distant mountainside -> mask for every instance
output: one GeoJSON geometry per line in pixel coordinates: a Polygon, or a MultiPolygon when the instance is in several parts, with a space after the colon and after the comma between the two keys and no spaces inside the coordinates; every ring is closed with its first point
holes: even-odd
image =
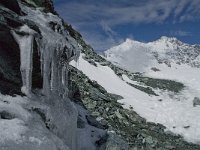
{"type": "Polygon", "coordinates": [[[115,64],[125,68],[131,71],[137,72],[143,72],[147,71],[153,67],[156,63],[163,64],[163,63],[169,66],[171,66],[173,63],[178,64],[186,64],[190,66],[199,68],[200,66],[200,45],[190,45],[182,42],[175,38],[171,38],[163,36],[159,39],[155,41],[147,43],[144,43],[128,39],[123,43],[117,46],[111,48],[104,52],[106,59],[114,63],[115,64]]]}
{"type": "Polygon", "coordinates": [[[123,43],[108,50],[104,52],[105,58],[109,61],[118,66],[126,69],[133,72],[139,72],[146,76],[151,77],[165,79],[175,80],[183,83],[198,93],[199,96],[200,92],[199,90],[200,88],[199,81],[200,83],[200,73],[199,69],[200,65],[200,45],[190,45],[182,42],[175,38],[171,38],[163,36],[159,39],[155,41],[147,43],[144,43],[128,39],[123,43]]]}

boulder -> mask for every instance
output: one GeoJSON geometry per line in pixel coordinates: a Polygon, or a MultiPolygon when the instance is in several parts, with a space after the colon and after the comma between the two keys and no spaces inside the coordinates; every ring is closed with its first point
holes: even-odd
{"type": "Polygon", "coordinates": [[[88,124],[97,128],[103,129],[107,129],[109,127],[106,125],[104,125],[97,121],[93,116],[89,115],[86,116],[86,117],[88,124]]]}

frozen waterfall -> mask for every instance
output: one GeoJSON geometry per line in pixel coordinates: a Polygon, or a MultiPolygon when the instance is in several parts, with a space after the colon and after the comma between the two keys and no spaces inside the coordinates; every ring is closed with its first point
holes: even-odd
{"type": "Polygon", "coordinates": [[[50,13],[46,14],[38,10],[33,10],[28,7],[24,6],[22,8],[24,12],[27,12],[28,16],[23,16],[22,19],[26,19],[31,20],[38,26],[41,33],[37,33],[37,32],[31,29],[26,25],[22,26],[20,29],[13,30],[12,33],[14,37],[18,43],[20,48],[21,68],[21,73],[23,84],[22,88],[22,92],[27,95],[31,94],[32,84],[32,78],[33,56],[33,41],[35,40],[39,49],[39,52],[41,64],[41,72],[43,80],[43,94],[47,96],[47,97],[51,95],[51,93],[58,95],[64,98],[68,95],[68,87],[67,83],[68,77],[67,78],[69,61],[77,57],[79,53],[79,46],[76,41],[72,38],[64,28],[62,20],[57,16],[50,13]],[[53,29],[49,24],[53,22],[55,25],[53,29]]]}

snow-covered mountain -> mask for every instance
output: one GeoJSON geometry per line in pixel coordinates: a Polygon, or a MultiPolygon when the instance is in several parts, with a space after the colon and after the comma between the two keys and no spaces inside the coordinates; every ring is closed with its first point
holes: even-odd
{"type": "Polygon", "coordinates": [[[183,83],[188,86],[199,94],[200,94],[200,84],[199,86],[200,78],[200,68],[199,70],[200,64],[200,45],[190,45],[182,42],[175,38],[171,38],[163,36],[159,39],[155,41],[147,43],[144,43],[128,39],[125,42],[106,51],[105,50],[105,55],[106,59],[119,66],[133,72],[139,72],[144,74],[149,77],[150,77],[175,80],[183,83]]]}
{"type": "Polygon", "coordinates": [[[115,64],[134,72],[145,72],[159,64],[163,64],[163,63],[170,67],[171,65],[176,64],[180,65],[181,64],[186,64],[190,66],[199,68],[200,66],[200,45],[190,45],[182,42],[175,38],[171,38],[163,36],[159,39],[155,41],[147,43],[144,43],[129,39],[126,39],[126,41],[119,45],[111,48],[104,52],[106,59],[114,63],[115,64]]]}

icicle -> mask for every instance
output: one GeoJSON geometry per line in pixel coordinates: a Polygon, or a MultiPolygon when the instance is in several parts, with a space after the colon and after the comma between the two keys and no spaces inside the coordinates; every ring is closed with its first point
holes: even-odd
{"type": "Polygon", "coordinates": [[[55,50],[52,58],[51,74],[51,89],[53,93],[58,92],[58,69],[57,54],[55,50]]]}
{"type": "Polygon", "coordinates": [[[45,46],[45,47],[43,51],[43,92],[46,96],[50,96],[51,90],[51,85],[50,81],[51,77],[50,79],[51,73],[51,50],[52,48],[49,45],[45,46]]]}
{"type": "Polygon", "coordinates": [[[69,64],[65,64],[63,67],[62,72],[62,77],[63,83],[62,82],[63,85],[64,94],[63,92],[63,98],[68,97],[68,91],[69,93],[68,86],[68,68],[69,64]]]}
{"type": "Polygon", "coordinates": [[[32,85],[32,71],[33,63],[32,59],[33,55],[33,44],[34,36],[35,32],[26,25],[25,25],[19,29],[19,32],[22,32],[26,33],[24,35],[20,35],[15,32],[16,31],[11,31],[11,32],[15,39],[18,43],[20,48],[20,63],[21,61],[20,67],[22,79],[23,85],[21,89],[21,90],[24,94],[28,95],[31,93],[32,85]]]}
{"type": "Polygon", "coordinates": [[[40,39],[36,38],[37,45],[39,50],[38,49],[38,53],[40,57],[40,66],[42,76],[43,74],[43,53],[44,45],[42,48],[41,44],[42,46],[42,42],[40,41],[43,41],[39,38],[40,39]]]}
{"type": "MultiPolygon", "coordinates": [[[[44,13],[38,10],[34,10],[29,8],[30,7],[22,6],[22,11],[28,14],[20,18],[33,21],[38,27],[40,31],[41,36],[36,38],[40,54],[41,68],[41,73],[43,77],[43,88],[42,90],[44,95],[48,97],[52,94],[59,95],[63,97],[67,96],[68,92],[68,64],[72,59],[76,59],[79,57],[80,49],[80,45],[67,33],[65,28],[64,28],[62,20],[58,16],[48,13],[44,13]],[[55,22],[56,24],[55,31],[49,26],[49,22],[55,22]],[[62,57],[63,51],[67,56],[64,61],[62,57]]],[[[23,76],[26,76],[23,83],[26,83],[27,81],[31,81],[31,73],[30,69],[28,74],[26,69],[25,73],[22,71],[23,76]]],[[[26,85],[27,89],[31,89],[31,84],[28,82],[27,87],[26,85]]]]}

